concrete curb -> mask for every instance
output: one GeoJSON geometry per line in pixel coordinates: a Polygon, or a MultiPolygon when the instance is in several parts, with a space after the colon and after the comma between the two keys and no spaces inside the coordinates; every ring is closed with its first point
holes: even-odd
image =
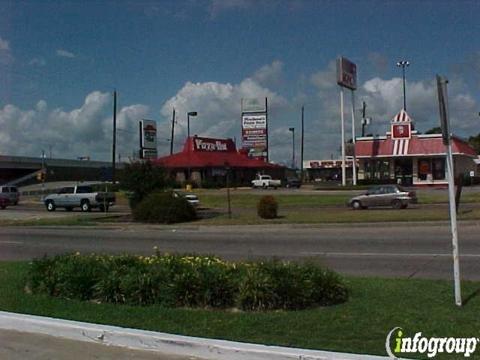
{"type": "Polygon", "coordinates": [[[41,334],[77,341],[89,342],[111,346],[124,347],[135,350],[154,351],[165,354],[181,356],[190,356],[205,359],[220,360],[346,360],[389,359],[379,356],[350,354],[262,345],[175,335],[157,332],[94,324],[29,315],[19,314],[0,311],[0,329],[41,334]]]}

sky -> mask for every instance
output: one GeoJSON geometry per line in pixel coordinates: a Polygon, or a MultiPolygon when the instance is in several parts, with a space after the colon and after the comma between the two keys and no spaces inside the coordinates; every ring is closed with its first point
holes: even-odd
{"type": "MultiPolygon", "coordinates": [[[[18,1],[0,0],[0,155],[40,156],[43,149],[57,158],[90,157],[97,160],[111,160],[113,91],[118,91],[118,120],[117,151],[124,161],[138,151],[138,121],[144,118],[156,120],[158,125],[159,155],[168,155],[172,109],[176,109],[177,119],[174,146],[179,152],[186,137],[186,112],[196,111],[199,115],[191,120],[191,133],[211,137],[240,139],[241,98],[269,97],[270,159],[280,163],[290,163],[292,154],[292,135],[288,129],[295,126],[297,161],[299,153],[301,106],[305,105],[305,159],[339,158],[340,140],[339,88],[336,82],[335,58],[343,55],[358,65],[358,88],[354,94],[357,137],[360,133],[361,104],[364,100],[373,123],[365,129],[367,133],[385,135],[392,117],[403,107],[402,73],[395,62],[407,59],[411,64],[406,70],[407,111],[420,132],[439,125],[435,75],[442,74],[448,78],[449,106],[452,130],[459,136],[466,137],[480,133],[480,27],[478,23],[480,1],[427,1],[361,0],[341,1],[275,0],[53,1],[18,1]]],[[[351,138],[351,93],[347,90],[345,111],[347,138],[351,138]]]]}

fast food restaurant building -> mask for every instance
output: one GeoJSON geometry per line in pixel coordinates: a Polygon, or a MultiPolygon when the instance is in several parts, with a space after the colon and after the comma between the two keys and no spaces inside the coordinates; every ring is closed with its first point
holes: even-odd
{"type": "Polygon", "coordinates": [[[249,158],[247,152],[237,150],[235,143],[232,139],[222,139],[193,136],[187,139],[181,152],[153,160],[154,164],[164,167],[172,178],[181,183],[189,180],[198,184],[207,181],[219,184],[224,184],[226,179],[227,171],[229,172],[229,181],[233,184],[239,184],[250,185],[250,181],[255,178],[258,173],[271,175],[274,178],[283,178],[285,173],[285,167],[258,159],[249,158]]]}
{"type": "MultiPolygon", "coordinates": [[[[406,111],[402,110],[391,120],[390,129],[385,136],[367,137],[356,138],[355,151],[359,167],[358,176],[359,180],[393,182],[404,185],[423,186],[443,186],[448,184],[446,173],[446,150],[440,134],[423,135],[414,130],[412,120],[406,111]]],[[[455,176],[468,174],[472,171],[476,172],[476,165],[474,160],[477,156],[475,150],[464,141],[454,136],[452,140],[452,149],[454,164],[455,176]]]]}

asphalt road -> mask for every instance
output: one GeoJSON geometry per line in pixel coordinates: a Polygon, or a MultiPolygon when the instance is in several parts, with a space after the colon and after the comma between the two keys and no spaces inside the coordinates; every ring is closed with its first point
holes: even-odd
{"type": "MultiPolygon", "coordinates": [[[[303,260],[311,258],[345,274],[377,276],[451,279],[452,270],[451,247],[451,237],[448,222],[424,224],[401,223],[379,224],[354,224],[311,226],[297,225],[253,226],[150,226],[132,225],[105,227],[68,227],[60,228],[30,227],[24,228],[14,227],[0,228],[0,260],[27,260],[44,255],[79,251],[83,253],[118,253],[151,254],[155,245],[163,252],[185,252],[217,255],[227,259],[255,259],[261,257],[303,260]]],[[[459,231],[462,278],[480,281],[480,222],[464,222],[459,224],[459,231]]]]}

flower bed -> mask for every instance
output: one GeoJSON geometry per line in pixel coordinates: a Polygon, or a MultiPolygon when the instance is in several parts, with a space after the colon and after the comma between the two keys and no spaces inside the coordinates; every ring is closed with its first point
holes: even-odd
{"type": "Polygon", "coordinates": [[[224,261],[214,256],[186,256],[162,254],[158,253],[149,257],[128,255],[121,256],[68,254],[34,260],[31,264],[27,279],[27,287],[34,293],[40,293],[70,299],[137,305],[145,305],[158,304],[170,307],[184,307],[239,308],[243,310],[269,310],[278,309],[293,310],[332,305],[344,302],[348,299],[348,289],[337,274],[314,263],[299,264],[291,262],[270,261],[237,263],[224,261]]]}

